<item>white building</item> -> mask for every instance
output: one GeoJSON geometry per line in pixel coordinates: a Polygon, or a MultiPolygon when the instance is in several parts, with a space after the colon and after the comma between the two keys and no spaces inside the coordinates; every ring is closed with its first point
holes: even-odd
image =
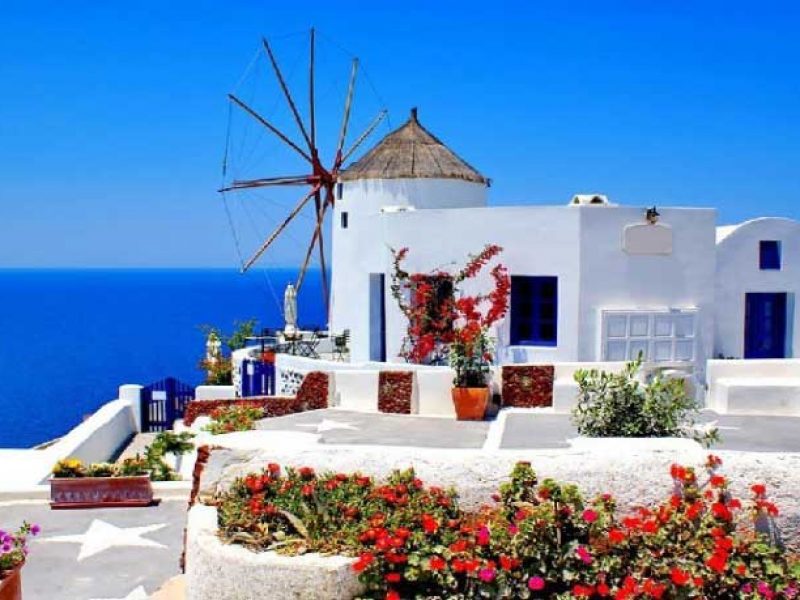
{"type": "Polygon", "coordinates": [[[648,219],[647,208],[613,205],[600,195],[579,196],[561,206],[488,207],[486,202],[489,181],[421,126],[414,110],[408,122],[390,134],[342,174],[338,187],[333,229],[331,328],[336,331],[351,330],[351,359],[396,361],[407,323],[390,295],[391,248],[410,247],[407,268],[418,273],[462,262],[489,242],[504,247],[501,259],[512,278],[511,311],[496,330],[500,363],[611,361],[633,358],[643,351],[646,360],[695,364],[700,368],[713,356],[778,358],[800,356],[800,343],[792,336],[798,322],[793,297],[800,289],[800,224],[787,219],[759,219],[734,227],[717,228],[715,209],[658,208],[659,216],[648,219]]]}

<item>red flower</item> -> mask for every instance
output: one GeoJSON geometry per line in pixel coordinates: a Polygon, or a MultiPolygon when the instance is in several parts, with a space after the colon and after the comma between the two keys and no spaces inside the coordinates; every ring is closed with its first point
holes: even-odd
{"type": "Polygon", "coordinates": [[[678,586],[683,586],[691,581],[691,574],[677,567],[673,567],[670,573],[670,577],[673,583],[678,586]]]}
{"type": "Polygon", "coordinates": [[[313,468],[305,466],[307,467],[301,467],[298,472],[302,478],[307,480],[315,478],[315,472],[313,468]]]}
{"type": "Polygon", "coordinates": [[[353,565],[353,570],[360,573],[366,569],[373,562],[375,558],[372,553],[367,552],[360,555],[358,559],[353,565]]]}
{"type": "Polygon", "coordinates": [[[401,600],[401,596],[396,591],[390,590],[386,592],[385,600],[401,600]]]}
{"type": "Polygon", "coordinates": [[[711,486],[717,488],[721,488],[725,487],[726,483],[725,477],[718,475],[712,475],[709,481],[711,486]]]}
{"type": "Polygon", "coordinates": [[[595,590],[593,586],[588,586],[580,584],[576,584],[573,586],[572,593],[573,595],[579,597],[584,597],[588,598],[592,596],[595,590]]]}
{"type": "Polygon", "coordinates": [[[721,552],[716,552],[708,559],[707,559],[705,564],[711,569],[719,573],[723,573],[726,569],[728,556],[727,553],[721,552]]]}
{"type": "Polygon", "coordinates": [[[763,484],[755,484],[751,486],[751,491],[757,496],[762,497],[766,495],[766,486],[763,484]]]}
{"type": "Polygon", "coordinates": [[[608,533],[609,542],[612,544],[616,544],[621,543],[626,539],[625,533],[621,530],[615,528],[611,528],[608,533]]]}
{"type": "Polygon", "coordinates": [[[424,530],[426,534],[433,534],[438,531],[439,525],[438,521],[429,514],[423,514],[421,518],[421,523],[424,530]]]}
{"type": "Polygon", "coordinates": [[[588,523],[594,523],[598,518],[598,514],[594,510],[588,509],[583,512],[582,516],[584,520],[588,523]]]}
{"type": "Polygon", "coordinates": [[[508,557],[502,554],[499,558],[499,562],[502,569],[508,571],[512,570],[517,567],[522,563],[519,559],[508,557]]]}
{"type": "Polygon", "coordinates": [[[400,573],[396,572],[390,572],[385,575],[384,579],[389,583],[398,583],[401,581],[402,577],[400,573]]]}
{"type": "Polygon", "coordinates": [[[442,557],[438,556],[432,556],[428,562],[429,569],[435,571],[443,570],[446,566],[446,561],[442,557]]]}
{"type": "Polygon", "coordinates": [[[719,502],[712,504],[711,508],[713,513],[715,517],[721,520],[728,521],[732,520],[732,514],[726,505],[719,502]]]}

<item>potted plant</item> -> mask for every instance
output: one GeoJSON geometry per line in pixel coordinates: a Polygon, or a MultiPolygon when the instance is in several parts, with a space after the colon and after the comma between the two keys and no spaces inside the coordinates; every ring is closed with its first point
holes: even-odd
{"type": "Polygon", "coordinates": [[[450,346],[449,362],[455,373],[451,393],[457,418],[461,420],[482,420],[485,415],[490,393],[488,382],[491,372],[490,366],[493,358],[491,352],[492,341],[487,334],[487,328],[481,326],[479,321],[469,320],[461,327],[456,328],[454,341],[450,346]]]}
{"type": "Polygon", "coordinates": [[[38,526],[26,522],[13,534],[0,529],[0,600],[21,600],[22,596],[21,571],[28,553],[27,540],[29,535],[34,536],[38,534],[40,530],[38,526]]]}
{"type": "Polygon", "coordinates": [[[409,322],[401,356],[410,362],[429,364],[440,364],[446,356],[455,372],[452,396],[458,418],[466,420],[483,419],[489,396],[488,380],[493,359],[494,342],[490,333],[498,321],[505,317],[509,303],[510,279],[504,266],[498,263],[489,271],[494,288],[487,293],[469,295],[463,292],[463,282],[477,277],[484,267],[502,251],[501,246],[487,245],[479,254],[470,256],[466,266],[454,273],[437,271],[426,274],[410,274],[401,267],[408,252],[407,248],[394,252],[394,269],[391,288],[394,297],[409,322]]]}

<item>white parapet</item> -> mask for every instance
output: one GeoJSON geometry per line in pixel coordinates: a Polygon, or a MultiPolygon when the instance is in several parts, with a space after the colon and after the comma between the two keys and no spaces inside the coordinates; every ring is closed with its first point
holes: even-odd
{"type": "Polygon", "coordinates": [[[335,406],[338,408],[362,412],[378,412],[379,375],[379,370],[341,370],[333,372],[335,406]]]}
{"type": "Polygon", "coordinates": [[[426,416],[439,416],[456,418],[455,411],[451,395],[451,390],[453,386],[454,372],[448,368],[418,369],[415,374],[417,380],[418,414],[426,416]]]}
{"type": "Polygon", "coordinates": [[[349,600],[364,591],[351,567],[355,559],[341,556],[323,556],[311,553],[299,556],[284,556],[271,552],[254,552],[241,546],[224,544],[217,535],[217,509],[199,504],[191,508],[188,517],[186,549],[186,600],[260,600],[264,598],[307,600],[349,600]]]}
{"type": "Polygon", "coordinates": [[[195,400],[231,399],[236,397],[234,385],[200,385],[195,388],[195,400]]]}
{"type": "Polygon", "coordinates": [[[707,365],[707,391],[706,406],[722,414],[752,414],[794,416],[800,415],[800,359],[710,360],[707,365]]]}

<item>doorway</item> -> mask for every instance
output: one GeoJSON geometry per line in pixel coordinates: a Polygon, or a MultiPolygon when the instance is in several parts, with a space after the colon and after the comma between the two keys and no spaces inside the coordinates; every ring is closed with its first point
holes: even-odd
{"type": "Polygon", "coordinates": [[[371,273],[369,277],[369,352],[370,360],[375,361],[385,362],[386,358],[386,323],[385,300],[385,275],[381,273],[371,273]]]}
{"type": "Polygon", "coordinates": [[[744,358],[786,358],[787,318],[787,293],[746,293],[745,300],[745,321],[744,358]]]}

